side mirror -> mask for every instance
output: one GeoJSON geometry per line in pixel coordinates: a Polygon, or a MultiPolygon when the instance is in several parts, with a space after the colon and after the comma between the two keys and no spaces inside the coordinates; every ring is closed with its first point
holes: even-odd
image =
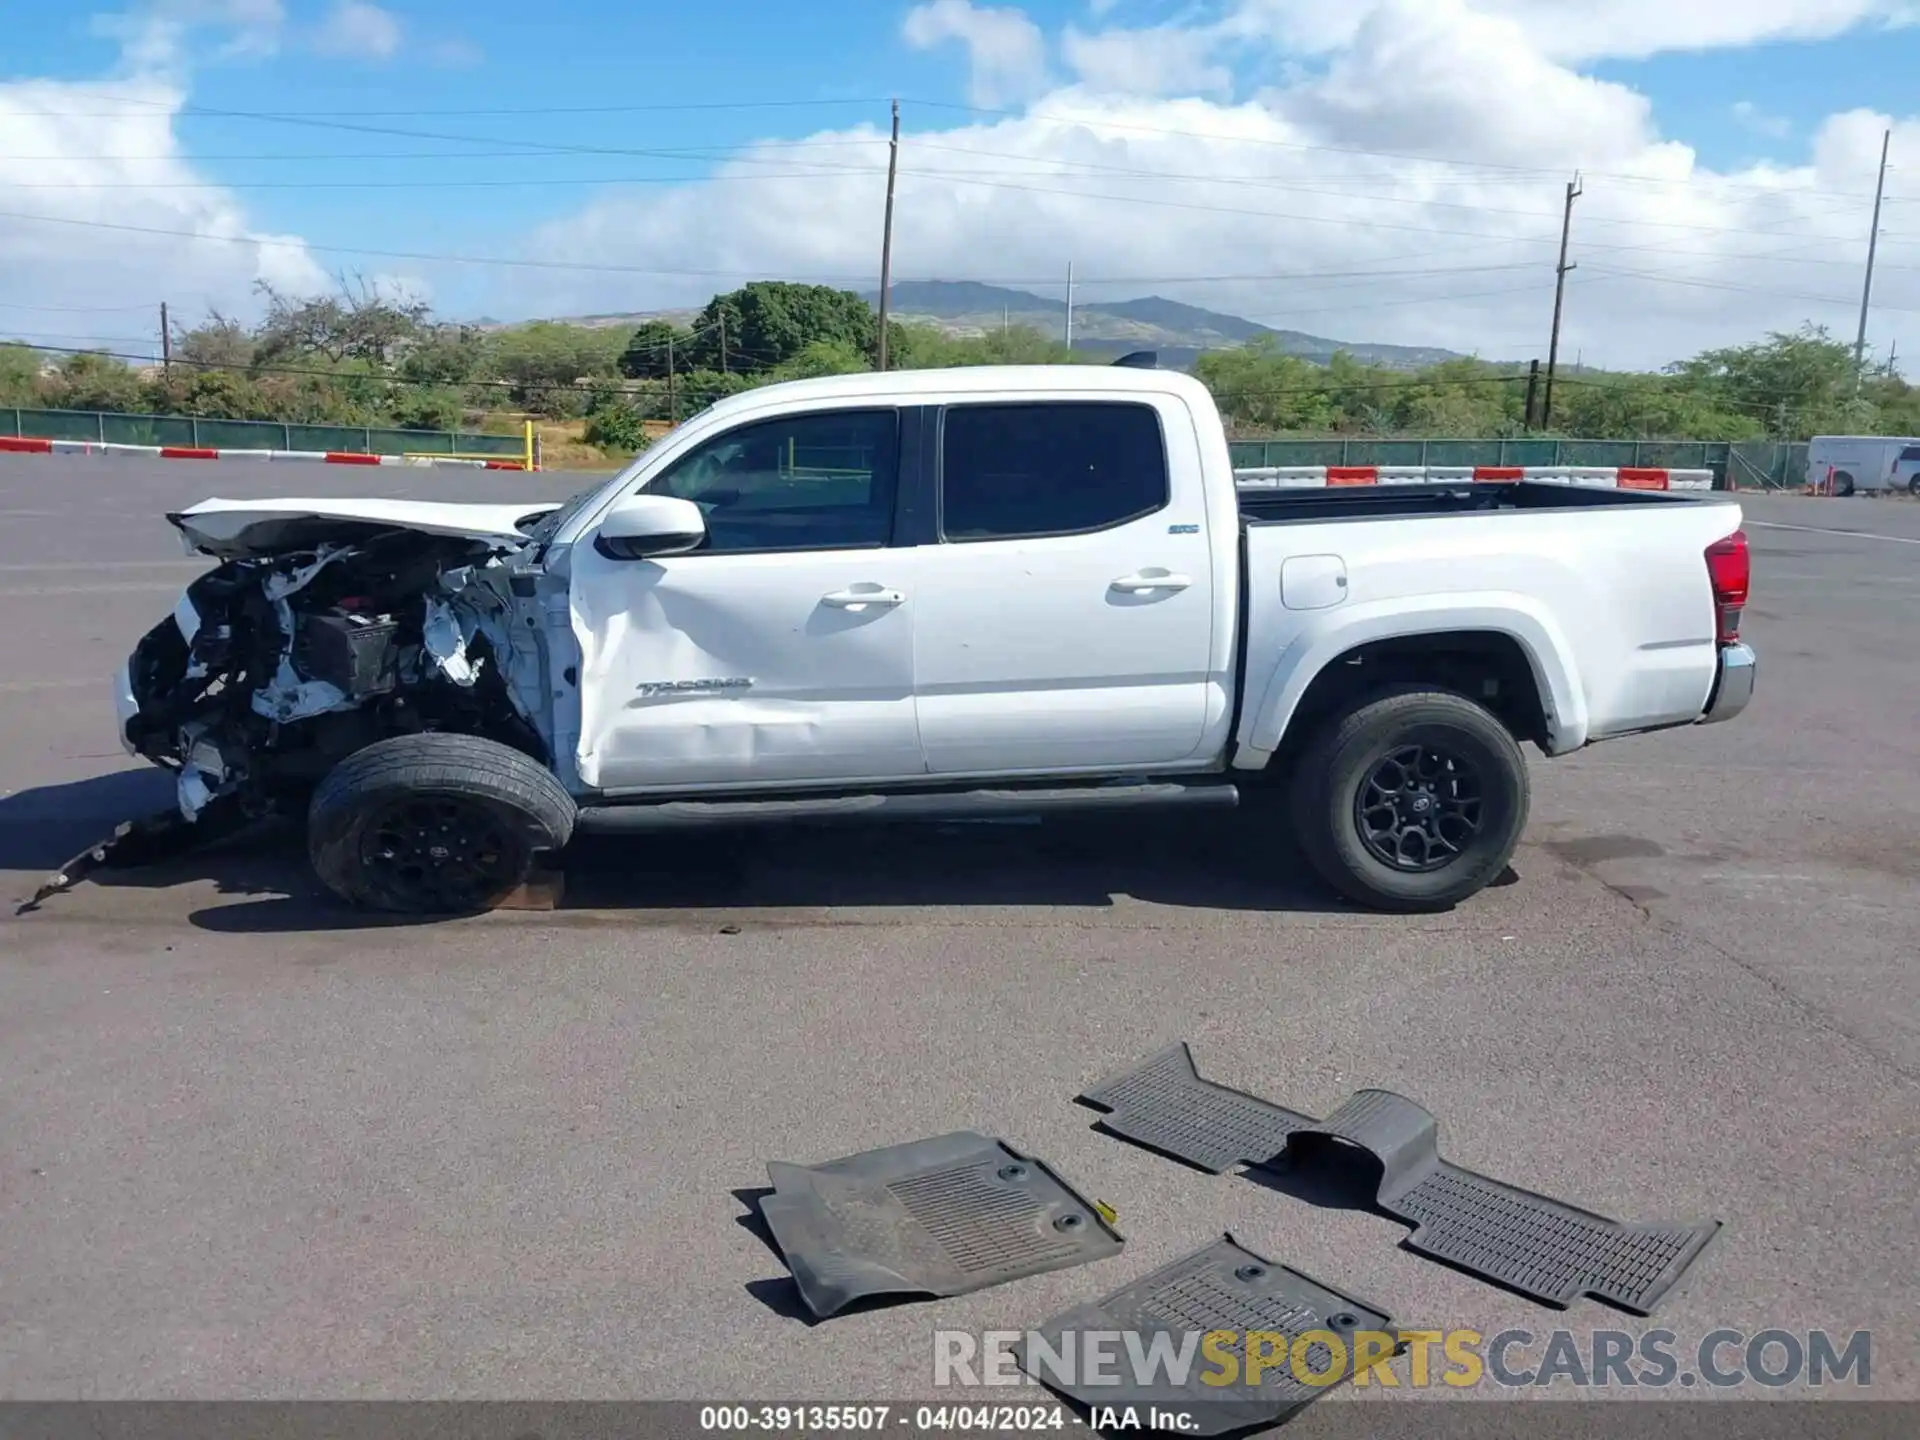
{"type": "Polygon", "coordinates": [[[693,501],[641,492],[624,497],[602,520],[594,545],[603,554],[614,559],[640,559],[682,553],[695,549],[705,541],[707,534],[703,513],[693,501]]]}

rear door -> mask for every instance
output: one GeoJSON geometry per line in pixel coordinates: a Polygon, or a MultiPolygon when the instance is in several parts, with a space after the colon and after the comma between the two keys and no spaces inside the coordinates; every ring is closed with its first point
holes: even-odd
{"type": "Polygon", "coordinates": [[[914,718],[910,551],[892,546],[903,411],[878,408],[814,410],[743,423],[694,448],[649,482],[647,491],[695,501],[705,515],[708,539],[696,552],[639,561],[611,558],[587,540],[572,547],[573,634],[582,649],[580,773],[583,783],[612,793],[904,779],[926,772],[914,718]]]}
{"type": "Polygon", "coordinates": [[[1200,751],[1211,714],[1225,707],[1225,678],[1211,674],[1215,582],[1198,444],[1191,415],[1175,398],[1146,394],[1125,399],[952,403],[941,412],[934,446],[935,514],[928,541],[916,550],[914,692],[927,767],[936,775],[994,775],[1180,767],[1200,751]]]}

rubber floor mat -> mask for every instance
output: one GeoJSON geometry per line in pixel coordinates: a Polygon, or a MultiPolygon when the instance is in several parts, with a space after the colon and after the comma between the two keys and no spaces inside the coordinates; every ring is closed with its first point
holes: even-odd
{"type": "Polygon", "coordinates": [[[1584,1293],[1635,1314],[1649,1315],[1720,1228],[1719,1220],[1647,1225],[1627,1225],[1452,1165],[1438,1155],[1436,1119],[1420,1105],[1391,1091],[1361,1090],[1321,1121],[1202,1079],[1184,1042],[1086,1090],[1079,1101],[1108,1112],[1098,1128],[1216,1174],[1239,1165],[1300,1171],[1325,1155],[1329,1141],[1366,1150],[1381,1167],[1376,1199],[1379,1210],[1414,1226],[1408,1248],[1562,1309],[1584,1293]]]}
{"type": "Polygon", "coordinates": [[[890,1294],[957,1295],[1015,1279],[1117,1255],[1125,1243],[1094,1204],[1083,1198],[1043,1162],[1020,1154],[1001,1142],[972,1132],[958,1132],[808,1166],[776,1162],[767,1165],[774,1191],[759,1206],[806,1304],[816,1316],[830,1317],[858,1299],[890,1294]]]}
{"type": "Polygon", "coordinates": [[[1076,1308],[1038,1327],[1017,1347],[1019,1366],[1035,1379],[1086,1407],[1094,1430],[1133,1431],[1155,1410],[1163,1417],[1160,1427],[1196,1435],[1223,1435],[1276,1424],[1351,1376],[1357,1351],[1372,1343],[1367,1365],[1385,1359],[1396,1348],[1386,1313],[1243,1248],[1229,1235],[1093,1303],[1076,1308]],[[1131,1408],[1138,1424],[1126,1422],[1131,1408]]]}

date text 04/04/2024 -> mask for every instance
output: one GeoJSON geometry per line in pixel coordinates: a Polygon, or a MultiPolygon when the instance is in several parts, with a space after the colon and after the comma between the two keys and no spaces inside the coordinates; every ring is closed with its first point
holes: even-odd
{"type": "Polygon", "coordinates": [[[702,1406],[699,1419],[701,1431],[722,1433],[877,1432],[920,1434],[1012,1433],[1065,1430],[1071,1421],[1064,1405],[1028,1405],[942,1404],[909,1406],[882,1404],[763,1404],[702,1406]]]}

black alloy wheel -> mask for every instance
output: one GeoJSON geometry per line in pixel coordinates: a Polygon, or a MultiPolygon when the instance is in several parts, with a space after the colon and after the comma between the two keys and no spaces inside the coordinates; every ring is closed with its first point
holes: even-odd
{"type": "Polygon", "coordinates": [[[528,860],[526,840],[491,805],[465,796],[414,795],[399,799],[374,814],[361,834],[360,857],[370,888],[383,892],[396,909],[459,912],[485,907],[489,900],[518,883],[528,860]]]}
{"type": "Polygon", "coordinates": [[[1439,870],[1463,857],[1480,831],[1484,788],[1478,770],[1464,755],[1432,743],[1402,745],[1389,751],[1372,768],[1354,796],[1354,821],[1367,852],[1401,874],[1424,874],[1439,870]]]}

